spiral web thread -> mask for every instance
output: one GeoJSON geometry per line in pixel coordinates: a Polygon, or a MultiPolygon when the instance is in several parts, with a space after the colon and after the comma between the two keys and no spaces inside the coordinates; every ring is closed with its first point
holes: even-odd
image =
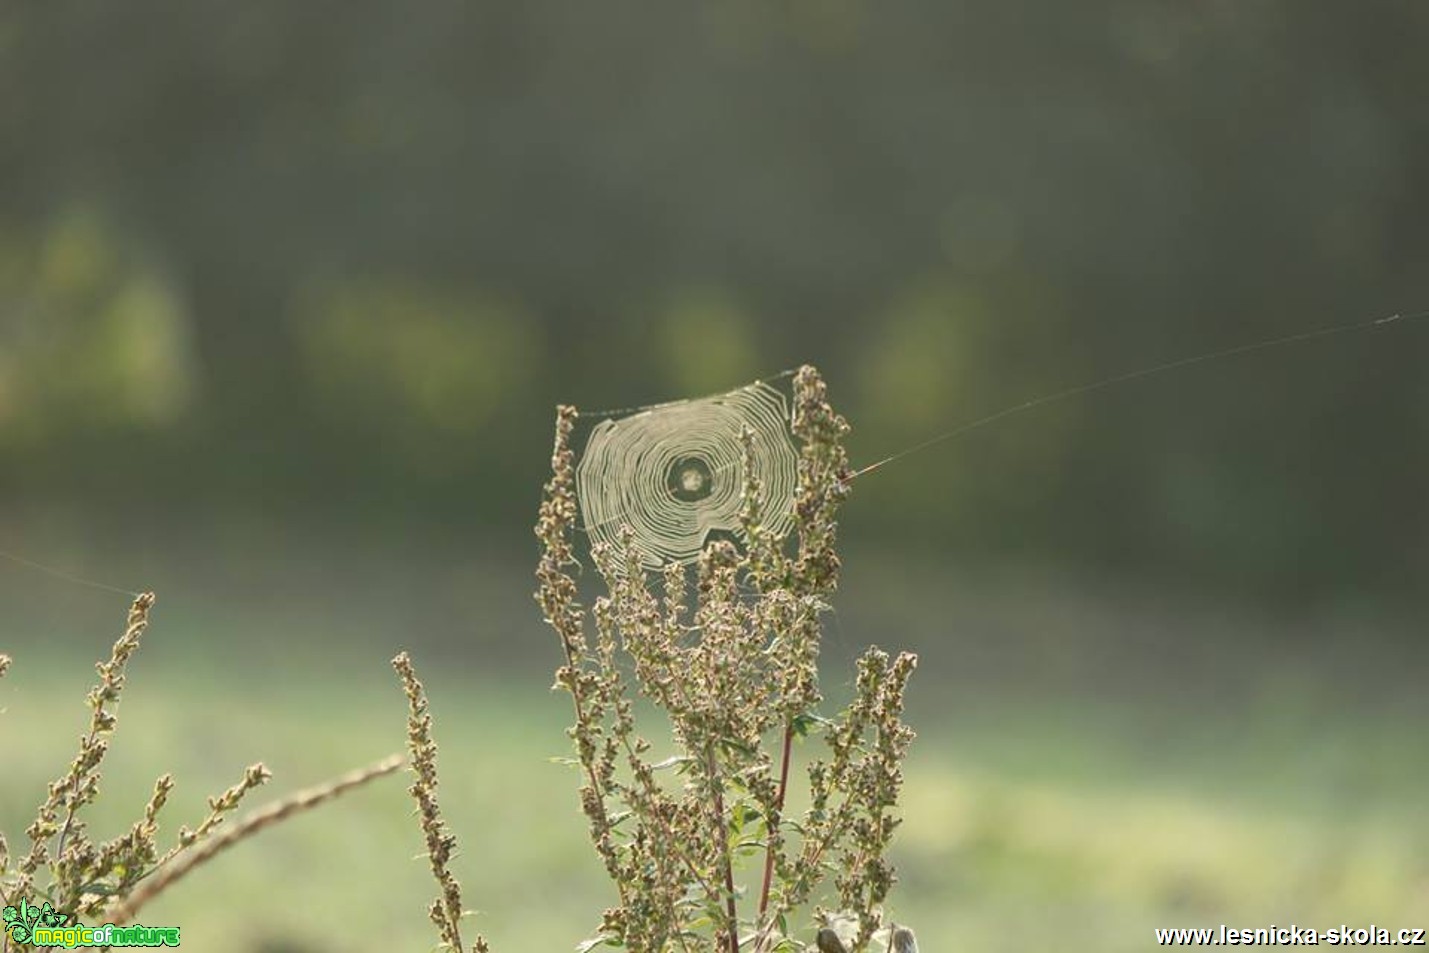
{"type": "Polygon", "coordinates": [[[742,456],[741,431],[747,427],[753,435],[753,472],[762,484],[767,527],[781,535],[792,529],[798,457],[791,438],[789,405],[783,393],[761,381],[724,394],[656,406],[621,418],[604,420],[593,429],[577,467],[577,495],[585,528],[593,544],[616,541],[622,525],[629,524],[647,569],[657,570],[670,563],[689,563],[698,556],[712,533],[744,541],[741,524],[742,456]]]}

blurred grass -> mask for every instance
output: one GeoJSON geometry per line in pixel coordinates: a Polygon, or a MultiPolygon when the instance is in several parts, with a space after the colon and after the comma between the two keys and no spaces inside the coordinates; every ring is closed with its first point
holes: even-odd
{"type": "MultiPolygon", "coordinates": [[[[825,690],[835,701],[848,687],[850,657],[869,641],[920,652],[908,716],[920,733],[907,768],[905,819],[894,854],[903,878],[891,914],[917,926],[925,953],[1043,949],[1113,953],[1151,948],[1153,926],[1429,925],[1429,845],[1426,659],[1414,629],[1348,606],[1340,615],[1281,620],[1189,597],[1131,592],[1114,580],[977,570],[853,549],[826,636],[825,690]]],[[[388,660],[407,647],[431,693],[440,757],[442,803],[463,850],[455,868],[494,950],[568,950],[591,930],[610,896],[578,812],[575,775],[550,759],[566,755],[567,699],[548,690],[558,652],[530,601],[530,577],[505,552],[409,543],[320,545],[257,523],[235,537],[198,532],[189,540],[131,531],[111,551],[31,542],[26,548],[109,582],[151,582],[160,594],[153,625],[133,663],[93,825],[96,836],[116,836],[139,812],[158,774],[177,776],[163,832],[200,820],[205,798],[234,783],[248,763],[265,760],[276,776],[250,807],[404,748],[405,703],[388,660]]],[[[289,953],[432,948],[425,910],[433,894],[404,780],[391,777],[239,846],[157,900],[143,922],[182,927],[186,946],[218,953],[289,953]]],[[[0,572],[0,647],[16,660],[0,687],[0,825],[16,850],[47,782],[64,769],[87,716],[81,699],[122,622],[125,599],[28,572],[0,572]]]]}
{"type": "MultiPolygon", "coordinates": [[[[897,854],[904,880],[893,915],[917,925],[926,950],[1136,950],[1149,948],[1152,926],[1274,923],[1416,925],[1429,913],[1429,819],[1423,811],[1422,725],[1368,713],[1321,733],[1283,700],[1250,722],[1217,711],[1156,726],[1157,742],[1147,745],[1148,719],[1129,709],[1048,698],[1042,704],[978,702],[977,711],[942,722],[925,720],[909,767],[904,824],[897,854]]],[[[427,666],[441,755],[441,798],[464,849],[457,866],[477,923],[498,950],[563,950],[588,933],[607,896],[576,808],[574,775],[548,758],[564,754],[565,699],[547,693],[545,682],[427,666]]],[[[383,665],[360,671],[351,662],[272,669],[175,665],[151,647],[136,660],[94,825],[97,833],[113,836],[140,808],[155,775],[172,770],[179,781],[167,830],[199,819],[203,798],[232,782],[247,762],[264,759],[276,774],[266,796],[293,790],[403,746],[403,698],[383,665]]],[[[144,922],[182,926],[186,945],[219,953],[288,950],[430,948],[425,909],[431,893],[403,780],[386,780],[239,847],[147,909],[144,922]]],[[[84,720],[80,699],[89,672],[66,652],[23,656],[1,687],[6,766],[0,821],[15,841],[47,779],[59,771],[84,720]]]]}

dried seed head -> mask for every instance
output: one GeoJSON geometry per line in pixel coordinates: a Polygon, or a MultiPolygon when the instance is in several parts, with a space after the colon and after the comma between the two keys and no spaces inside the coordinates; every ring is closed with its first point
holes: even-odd
{"type": "Polygon", "coordinates": [[[814,899],[831,869],[844,914],[820,930],[814,942],[820,953],[851,953],[895,941],[878,908],[895,880],[885,853],[895,827],[900,763],[912,734],[901,721],[902,696],[913,658],[871,650],[860,663],[854,704],[834,718],[821,717],[817,666],[823,613],[839,578],[836,512],[847,495],[850,473],[842,443],[849,425],[832,410],[818,372],[807,366],[795,375],[792,431],[800,444],[790,532],[774,517],[788,513],[755,465],[754,435],[742,431],[741,547],[708,535],[693,572],[671,561],[656,582],[631,526],[613,526],[591,549],[608,592],[593,603],[594,638],[588,638],[573,576],[572,530],[577,504],[570,446],[574,409],[558,411],[553,467],[536,530],[543,544],[537,599],[566,652],[555,681],[572,699],[575,719],[569,730],[583,777],[579,797],[594,845],[619,893],[619,905],[607,911],[591,946],[609,942],[640,953],[709,951],[764,953],[781,945],[783,923],[814,899]],[[810,769],[812,807],[799,817],[785,817],[793,740],[822,734],[831,754],[810,769]],[[638,694],[664,712],[677,754],[659,760],[645,734],[636,734],[633,695],[638,694]],[[740,912],[734,869],[752,847],[763,870],[757,902],[740,912]]]}

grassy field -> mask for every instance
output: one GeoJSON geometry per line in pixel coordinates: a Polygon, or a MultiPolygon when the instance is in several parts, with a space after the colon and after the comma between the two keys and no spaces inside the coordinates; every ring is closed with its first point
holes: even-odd
{"type": "MultiPolygon", "coordinates": [[[[843,677],[838,658],[881,618],[924,655],[909,717],[921,732],[908,765],[903,827],[895,854],[903,880],[890,913],[918,928],[923,952],[1047,950],[1113,952],[1151,949],[1153,926],[1429,925],[1429,768],[1422,668],[1402,645],[1322,639],[1300,652],[1240,650],[1226,627],[1176,614],[1181,626],[1206,624],[1198,648],[1167,656],[1157,640],[1182,645],[1185,632],[1140,630],[1135,612],[1121,620],[1136,640],[1064,593],[977,605],[966,599],[944,619],[898,619],[898,610],[926,580],[883,578],[866,566],[830,632],[828,688],[837,694],[843,677]],[[1058,640],[1045,636],[1045,621],[1058,614],[1065,626],[1058,640]]],[[[276,777],[249,807],[403,748],[405,706],[387,659],[408,645],[431,693],[441,754],[441,799],[463,850],[456,866],[477,926],[499,951],[567,950],[589,933],[609,895],[577,809],[574,774],[550,759],[566,754],[567,699],[548,690],[549,674],[529,663],[493,665],[402,637],[300,640],[271,619],[227,609],[165,615],[162,600],[145,647],[135,659],[92,828],[111,837],[137,815],[157,774],[176,774],[164,836],[202,816],[205,797],[230,785],[250,762],[264,760],[276,777]],[[190,637],[204,615],[214,620],[210,639],[190,637]]],[[[181,926],[186,948],[224,953],[430,949],[435,940],[424,911],[432,893],[404,780],[393,776],[238,846],[146,908],[143,923],[181,926]]],[[[4,772],[0,787],[0,824],[15,851],[46,782],[62,770],[87,719],[81,698],[122,614],[93,632],[24,640],[0,692],[4,772]]]]}

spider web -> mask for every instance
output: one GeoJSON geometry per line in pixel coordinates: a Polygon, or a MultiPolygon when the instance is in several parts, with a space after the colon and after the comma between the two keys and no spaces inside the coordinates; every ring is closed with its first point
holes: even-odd
{"type": "Polygon", "coordinates": [[[762,484],[767,526],[780,535],[792,528],[798,457],[790,435],[790,408],[783,392],[760,381],[726,393],[651,407],[621,418],[604,420],[593,429],[577,467],[577,495],[583,522],[592,544],[617,540],[622,524],[631,526],[646,569],[657,570],[670,563],[689,563],[696,558],[713,534],[744,542],[740,520],[742,481],[742,428],[753,433],[753,472],[762,484]]]}

